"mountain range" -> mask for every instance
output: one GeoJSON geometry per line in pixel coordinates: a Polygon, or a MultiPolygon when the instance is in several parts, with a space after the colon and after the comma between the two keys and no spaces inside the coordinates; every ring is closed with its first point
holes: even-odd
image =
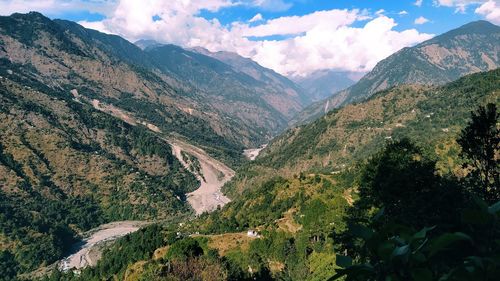
{"type": "Polygon", "coordinates": [[[449,178],[463,178],[467,175],[456,139],[469,120],[470,112],[489,103],[500,106],[500,27],[483,21],[473,22],[415,46],[403,49],[383,60],[359,81],[355,73],[322,70],[305,77],[287,78],[249,59],[230,52],[211,52],[200,47],[189,49],[144,39],[133,44],[118,36],[101,33],[64,20],[51,20],[38,12],[0,17],[0,274],[14,279],[23,272],[31,279],[36,269],[53,270],[53,263],[68,253],[85,232],[107,222],[119,220],[137,220],[161,223],[128,236],[106,251],[102,262],[77,274],[56,272],[52,280],[121,280],[153,280],[177,273],[177,280],[187,280],[190,273],[210,272],[209,278],[243,280],[265,279],[324,280],[335,274],[338,246],[330,235],[346,229],[348,210],[358,198],[358,169],[386,146],[403,139],[409,139],[423,150],[413,158],[431,157],[435,162],[436,174],[449,178]],[[201,186],[212,188],[204,196],[216,204],[197,210],[192,204],[194,191],[201,186]],[[257,147],[268,142],[253,162],[243,156],[244,148],[257,147]],[[194,217],[194,212],[215,211],[194,217]]]}
{"type": "Polygon", "coordinates": [[[376,92],[404,84],[441,85],[468,74],[496,69],[500,66],[500,44],[500,27],[486,21],[475,21],[421,43],[413,47],[404,48],[380,62],[368,73],[355,84],[344,90],[339,91],[326,99],[315,103],[308,107],[292,120],[291,124],[299,124],[311,121],[333,109],[350,103],[362,101],[376,92]]]}
{"type": "Polygon", "coordinates": [[[214,58],[171,45],[161,45],[143,50],[120,37],[86,29],[75,23],[62,20],[51,20],[38,13],[16,14],[0,18],[1,40],[0,58],[3,62],[4,76],[7,69],[11,70],[14,76],[35,79],[51,88],[71,95],[71,91],[75,90],[82,100],[99,102],[114,106],[134,117],[142,119],[171,134],[176,134],[207,149],[209,153],[228,159],[235,158],[243,148],[259,145],[286,128],[288,121],[308,103],[308,97],[289,80],[269,70],[258,68],[262,73],[271,73],[270,78],[283,82],[270,84],[264,77],[261,81],[214,58]]]}

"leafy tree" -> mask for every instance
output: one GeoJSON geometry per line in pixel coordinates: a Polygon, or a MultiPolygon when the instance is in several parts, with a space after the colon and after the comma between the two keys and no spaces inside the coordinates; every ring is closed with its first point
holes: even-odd
{"type": "Polygon", "coordinates": [[[189,258],[197,257],[203,255],[203,249],[197,240],[189,237],[188,238],[182,239],[172,244],[166,255],[166,259],[179,260],[185,260],[189,258]]]}
{"type": "Polygon", "coordinates": [[[449,215],[450,211],[454,211],[460,206],[461,198],[460,190],[438,176],[435,170],[435,162],[429,159],[408,138],[390,144],[380,153],[374,156],[365,167],[359,182],[359,191],[360,199],[356,203],[350,214],[358,212],[358,216],[365,216],[377,209],[385,208],[386,219],[398,223],[404,223],[419,228],[441,222],[445,219],[457,219],[449,215]]]}
{"type": "Polygon", "coordinates": [[[485,107],[480,107],[477,112],[471,114],[471,121],[463,130],[457,141],[462,148],[462,154],[468,161],[465,165],[473,168],[471,176],[481,183],[473,185],[477,187],[474,191],[484,197],[489,202],[494,202],[500,200],[500,159],[498,156],[500,148],[500,129],[497,124],[500,118],[500,112],[497,112],[496,104],[489,104],[485,107]]]}
{"type": "Polygon", "coordinates": [[[498,255],[500,248],[498,241],[500,234],[500,201],[488,207],[484,201],[477,200],[475,206],[462,212],[462,227],[460,231],[444,233],[440,235],[434,235],[436,227],[426,227],[417,232],[411,231],[410,227],[394,224],[388,224],[378,231],[359,225],[355,234],[364,240],[363,246],[367,249],[368,254],[352,266],[352,258],[345,256],[337,256],[337,265],[342,267],[331,280],[336,280],[345,275],[347,281],[356,280],[368,281],[373,280],[441,280],[474,281],[478,280],[491,281],[496,280],[500,274],[500,259],[498,255]]]}

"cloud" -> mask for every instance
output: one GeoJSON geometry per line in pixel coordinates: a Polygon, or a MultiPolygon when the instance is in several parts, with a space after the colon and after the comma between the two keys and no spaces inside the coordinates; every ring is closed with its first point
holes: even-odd
{"type": "Polygon", "coordinates": [[[415,6],[420,7],[422,6],[423,0],[416,0],[414,4],[415,6]]]}
{"type": "Polygon", "coordinates": [[[108,14],[113,10],[117,3],[113,0],[67,0],[63,2],[55,0],[2,0],[0,3],[0,15],[9,15],[16,12],[21,13],[26,13],[32,11],[37,11],[52,16],[56,16],[61,15],[66,12],[85,11],[102,14],[108,14]]]}
{"type": "Polygon", "coordinates": [[[407,15],[408,15],[408,12],[405,10],[403,10],[398,13],[398,14],[402,16],[407,15]]]}
{"type": "Polygon", "coordinates": [[[262,65],[273,69],[280,73],[287,75],[306,75],[316,70],[333,68],[343,70],[360,72],[372,70],[376,63],[404,47],[412,45],[431,38],[432,35],[419,33],[416,29],[399,32],[392,30],[396,25],[395,20],[382,16],[367,22],[364,27],[356,28],[345,24],[332,29],[327,25],[316,26],[302,35],[285,40],[266,40],[258,42],[251,57],[262,65]]]}
{"type": "Polygon", "coordinates": [[[416,18],[414,22],[414,24],[421,25],[426,23],[430,21],[426,18],[422,16],[421,16],[417,18],[416,18]]]}
{"type": "Polygon", "coordinates": [[[292,3],[288,3],[282,0],[253,0],[253,5],[261,8],[265,10],[277,12],[278,11],[285,11],[291,8],[293,5],[292,3]]]}
{"type": "Polygon", "coordinates": [[[275,35],[297,35],[318,27],[325,25],[333,30],[340,26],[353,24],[357,20],[365,19],[367,17],[356,9],[353,10],[338,10],[318,11],[302,16],[286,16],[266,21],[266,22],[258,26],[250,27],[245,24],[244,25],[236,24],[232,28],[238,30],[243,36],[250,37],[263,37],[275,35]]]}
{"type": "Polygon", "coordinates": [[[481,4],[488,1],[489,0],[435,0],[435,2],[434,2],[436,6],[455,7],[456,8],[455,12],[465,13],[468,6],[481,4]]]}
{"type": "Polygon", "coordinates": [[[379,15],[383,15],[386,11],[384,9],[380,9],[376,11],[375,14],[379,16],[379,15]]]}
{"type": "Polygon", "coordinates": [[[252,18],[249,21],[250,23],[262,21],[263,19],[263,18],[262,14],[259,13],[257,14],[252,18]]]}
{"type": "Polygon", "coordinates": [[[475,13],[482,15],[488,20],[496,24],[500,24],[500,3],[497,7],[497,5],[495,1],[489,1],[483,4],[475,10],[475,13]]]}

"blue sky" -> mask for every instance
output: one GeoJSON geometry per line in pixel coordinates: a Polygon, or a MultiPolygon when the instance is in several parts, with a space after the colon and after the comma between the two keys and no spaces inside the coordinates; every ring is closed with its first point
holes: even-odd
{"type": "Polygon", "coordinates": [[[367,72],[380,60],[406,46],[411,46],[454,28],[475,20],[486,19],[496,24],[500,24],[500,0],[282,0],[54,0],[0,0],[0,13],[5,15],[15,12],[39,11],[52,18],[60,18],[75,21],[89,28],[120,35],[132,42],[139,39],[152,39],[165,43],[171,43],[187,47],[201,46],[213,51],[231,51],[250,58],[285,75],[306,75],[319,69],[334,69],[357,72],[367,72]]]}

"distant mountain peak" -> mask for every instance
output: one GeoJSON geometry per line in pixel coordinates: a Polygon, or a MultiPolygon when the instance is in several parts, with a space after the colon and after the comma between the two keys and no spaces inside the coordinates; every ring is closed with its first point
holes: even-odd
{"type": "Polygon", "coordinates": [[[158,41],[150,39],[142,39],[135,42],[134,43],[135,45],[143,50],[145,50],[158,47],[164,45],[164,44],[158,42],[158,41]]]}

